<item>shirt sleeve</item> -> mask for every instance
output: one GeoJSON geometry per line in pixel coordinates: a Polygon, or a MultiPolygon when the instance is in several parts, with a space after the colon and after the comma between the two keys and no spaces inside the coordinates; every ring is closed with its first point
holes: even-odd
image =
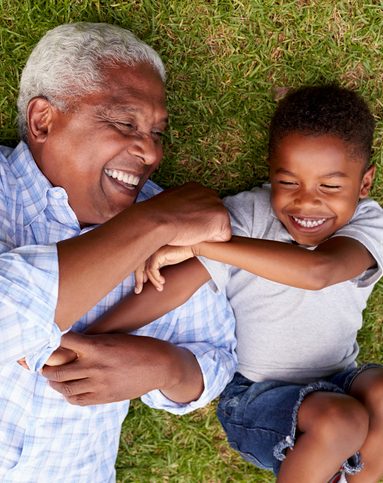
{"type": "Polygon", "coordinates": [[[1,334],[0,343],[0,361],[1,365],[26,357],[30,369],[34,371],[40,368],[54,349],[58,347],[61,335],[60,330],[54,322],[54,315],[57,302],[58,286],[58,262],[56,245],[15,247],[15,238],[5,198],[0,193],[0,217],[2,221],[2,233],[0,243],[0,327],[1,334]]]}
{"type": "Polygon", "coordinates": [[[152,391],[142,397],[143,402],[152,408],[163,409],[175,414],[183,414],[204,406],[218,396],[232,378],[236,368],[237,362],[235,351],[236,341],[234,333],[235,327],[235,319],[231,308],[224,294],[216,294],[205,284],[182,306],[154,322],[142,330],[141,334],[152,336],[166,340],[191,351],[195,356],[201,368],[204,384],[204,390],[199,399],[187,404],[179,404],[168,399],[158,390],[152,391]],[[171,335],[168,330],[169,326],[173,327],[171,335]]]}
{"type": "Polygon", "coordinates": [[[376,266],[368,270],[352,281],[360,287],[366,287],[374,284],[382,277],[383,261],[383,210],[378,203],[370,199],[365,199],[360,201],[354,215],[348,224],[338,230],[334,236],[344,236],[352,238],[358,241],[367,248],[376,261],[376,266]]]}
{"type": "MultiPolygon", "coordinates": [[[[42,246],[22,247],[0,254],[0,285],[1,289],[0,308],[0,328],[1,332],[0,353],[0,364],[15,361],[22,357],[27,357],[27,362],[30,370],[39,370],[53,350],[57,348],[60,342],[61,333],[54,320],[58,289],[58,267],[56,245],[52,246],[42,246]]],[[[0,241],[0,249],[3,247],[0,241]]]]}

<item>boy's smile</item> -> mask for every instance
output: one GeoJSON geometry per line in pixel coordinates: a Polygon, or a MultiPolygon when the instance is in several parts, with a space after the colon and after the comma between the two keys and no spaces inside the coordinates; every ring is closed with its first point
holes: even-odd
{"type": "Polygon", "coordinates": [[[340,138],[334,135],[306,135],[296,132],[287,135],[278,143],[270,161],[270,173],[272,189],[272,206],[276,215],[297,243],[303,245],[314,246],[319,244],[348,222],[353,215],[359,199],[366,197],[372,184],[375,170],[372,166],[365,172],[365,161],[357,154],[355,149],[340,138]]]}

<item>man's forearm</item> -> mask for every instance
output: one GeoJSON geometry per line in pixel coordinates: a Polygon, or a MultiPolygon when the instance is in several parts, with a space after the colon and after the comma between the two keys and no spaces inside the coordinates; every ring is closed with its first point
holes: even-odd
{"type": "Polygon", "coordinates": [[[169,365],[164,364],[163,370],[166,370],[166,382],[164,387],[159,390],[169,399],[178,403],[188,403],[198,399],[204,390],[203,376],[197,360],[194,355],[187,349],[169,344],[169,365]]]}
{"type": "Polygon", "coordinates": [[[136,268],[159,248],[169,243],[176,245],[196,244],[204,240],[214,240],[219,241],[229,239],[231,234],[228,214],[217,194],[209,189],[190,183],[178,188],[168,190],[146,201],[132,206],[101,226],[79,237],[58,243],[59,267],[59,289],[56,313],[56,322],[62,330],[68,328],[136,268]]]}
{"type": "Polygon", "coordinates": [[[147,215],[143,204],[139,204],[101,226],[81,236],[63,241],[58,244],[59,268],[59,290],[55,318],[56,322],[62,330],[68,328],[133,271],[141,263],[171,238],[172,234],[169,226],[158,222],[155,218],[147,215]]]}

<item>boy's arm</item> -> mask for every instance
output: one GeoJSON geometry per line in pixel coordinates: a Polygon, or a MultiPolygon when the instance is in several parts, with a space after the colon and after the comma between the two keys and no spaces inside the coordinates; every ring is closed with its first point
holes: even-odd
{"type": "Polygon", "coordinates": [[[166,267],[163,272],[167,282],[162,291],[160,292],[151,284],[146,284],[144,288],[140,294],[134,294],[126,296],[122,301],[107,312],[93,324],[89,328],[86,332],[88,334],[94,334],[108,332],[125,332],[135,330],[149,323],[184,303],[199,288],[211,278],[207,271],[197,259],[193,258],[178,265],[166,267]]]}
{"type": "Polygon", "coordinates": [[[376,263],[369,251],[357,240],[347,237],[337,237],[327,240],[312,250],[283,242],[234,236],[229,242],[222,242],[216,243],[204,242],[190,247],[164,247],[151,257],[147,270],[148,276],[159,291],[163,289],[166,276],[165,272],[160,275],[160,268],[170,263],[177,263],[186,257],[189,249],[190,256],[203,256],[210,259],[235,266],[267,279],[287,285],[310,290],[316,290],[351,279],[359,275],[376,263]]]}
{"type": "Polygon", "coordinates": [[[336,237],[325,241],[312,250],[294,245],[276,241],[255,239],[233,236],[231,241],[223,243],[203,243],[193,246],[194,255],[202,256],[238,267],[270,280],[303,289],[318,290],[331,285],[352,279],[371,267],[376,263],[369,251],[357,240],[347,237],[336,237]]]}

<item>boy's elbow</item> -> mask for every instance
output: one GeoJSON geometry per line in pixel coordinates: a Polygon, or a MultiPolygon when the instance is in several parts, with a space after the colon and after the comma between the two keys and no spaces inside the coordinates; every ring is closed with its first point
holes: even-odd
{"type": "Polygon", "coordinates": [[[331,267],[329,259],[325,255],[317,258],[307,271],[307,284],[306,289],[316,291],[323,289],[333,284],[331,273],[331,267]]]}

